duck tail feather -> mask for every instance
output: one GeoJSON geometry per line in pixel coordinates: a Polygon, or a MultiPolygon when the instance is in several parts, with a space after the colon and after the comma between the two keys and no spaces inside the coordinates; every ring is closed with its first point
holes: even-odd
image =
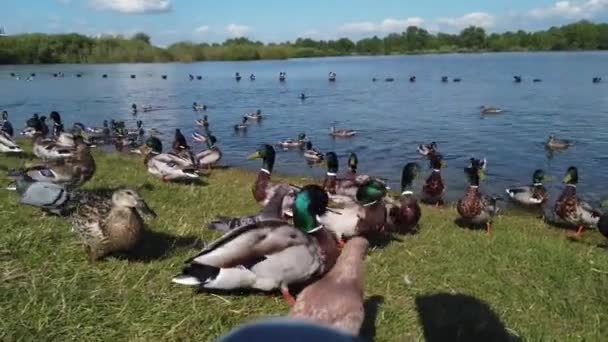
{"type": "Polygon", "coordinates": [[[208,265],[198,264],[190,264],[183,269],[181,274],[175,276],[172,280],[172,282],[182,285],[193,286],[200,286],[211,281],[217,277],[220,271],[220,268],[208,265]]]}

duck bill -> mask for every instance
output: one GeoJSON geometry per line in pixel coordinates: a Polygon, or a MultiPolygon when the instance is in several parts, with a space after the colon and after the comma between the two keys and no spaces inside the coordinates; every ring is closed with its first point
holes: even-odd
{"type": "Polygon", "coordinates": [[[572,179],[572,177],[570,173],[568,173],[563,179],[563,183],[569,183],[572,179]]]}
{"type": "Polygon", "coordinates": [[[483,169],[479,169],[478,172],[478,176],[480,180],[485,180],[486,178],[486,177],[485,173],[483,169]]]}
{"type": "Polygon", "coordinates": [[[146,202],[142,200],[138,202],[137,208],[143,215],[148,216],[152,218],[156,218],[157,216],[157,214],[148,206],[146,202]]]}
{"type": "Polygon", "coordinates": [[[247,159],[250,160],[257,159],[261,158],[261,155],[259,151],[255,151],[257,152],[254,152],[247,156],[247,159]]]}

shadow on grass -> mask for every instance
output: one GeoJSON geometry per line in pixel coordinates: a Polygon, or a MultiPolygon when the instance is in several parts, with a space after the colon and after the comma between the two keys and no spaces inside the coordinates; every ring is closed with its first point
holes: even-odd
{"type": "MultiPolygon", "coordinates": [[[[382,249],[388,246],[392,241],[399,242],[404,242],[396,233],[392,233],[375,231],[370,233],[366,234],[366,238],[367,238],[369,242],[370,248],[382,249]]],[[[405,236],[404,234],[399,236],[405,236]]]]}
{"type": "Polygon", "coordinates": [[[521,341],[520,337],[512,335],[508,332],[498,316],[487,304],[476,298],[470,296],[459,294],[454,295],[445,293],[440,293],[426,296],[418,296],[415,301],[421,323],[423,327],[425,340],[429,342],[458,341],[521,341]]]}
{"type": "Polygon", "coordinates": [[[201,249],[203,248],[203,243],[198,237],[192,236],[175,236],[170,234],[149,230],[145,230],[139,244],[132,250],[119,256],[119,258],[124,258],[133,261],[144,262],[148,262],[165,258],[171,255],[174,251],[182,248],[201,249]]]}
{"type": "Polygon", "coordinates": [[[384,302],[384,297],[378,295],[376,296],[372,296],[365,300],[364,305],[365,318],[361,328],[360,335],[361,338],[367,341],[374,341],[376,332],[376,320],[379,306],[384,302]]]}
{"type": "Polygon", "coordinates": [[[483,224],[474,224],[462,218],[458,218],[453,221],[455,225],[463,229],[485,231],[487,225],[483,224]]]}

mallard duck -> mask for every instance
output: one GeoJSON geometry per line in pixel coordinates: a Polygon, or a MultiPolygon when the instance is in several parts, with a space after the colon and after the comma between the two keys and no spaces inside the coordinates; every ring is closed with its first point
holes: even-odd
{"type": "Polygon", "coordinates": [[[304,152],[304,158],[309,161],[314,163],[322,161],[324,157],[323,153],[313,146],[311,141],[307,141],[306,144],[306,149],[304,152]]]}
{"type": "Polygon", "coordinates": [[[263,117],[262,113],[260,109],[259,109],[254,113],[250,113],[246,114],[246,117],[251,120],[255,121],[259,121],[263,119],[263,117]]]}
{"type": "Polygon", "coordinates": [[[482,105],[481,107],[480,105],[480,111],[482,115],[497,114],[501,113],[503,110],[497,107],[489,106],[482,105]]]}
{"type": "Polygon", "coordinates": [[[596,83],[600,83],[602,82],[602,78],[600,77],[593,77],[592,82],[593,83],[598,84],[596,83]]]}
{"type": "Polygon", "coordinates": [[[199,177],[194,168],[192,158],[184,158],[172,153],[162,153],[162,143],[157,137],[149,137],[146,142],[146,144],[142,149],[141,153],[145,155],[144,162],[148,169],[149,173],[157,177],[163,181],[176,181],[196,179],[199,177]]]}
{"type": "Polygon", "coordinates": [[[72,216],[73,231],[77,233],[87,253],[90,262],[94,262],[110,254],[117,252],[125,252],[131,250],[140,240],[145,224],[139,212],[146,216],[156,217],[155,213],[135,190],[129,189],[121,189],[110,194],[106,192],[84,191],[77,194],[78,202],[72,216]]]}
{"type": "Polygon", "coordinates": [[[33,206],[54,214],[63,215],[66,204],[73,196],[64,185],[42,182],[38,182],[31,179],[24,174],[16,175],[14,185],[6,189],[16,191],[20,197],[20,203],[23,204],[33,206]]]}
{"type": "Polygon", "coordinates": [[[331,126],[330,129],[330,135],[334,137],[351,137],[357,134],[357,132],[351,129],[338,129],[334,126],[331,126]]]}
{"type": "Polygon", "coordinates": [[[208,116],[204,114],[203,119],[199,119],[195,120],[195,124],[198,126],[202,127],[206,129],[208,129],[209,125],[208,116]]]}
{"type": "Polygon", "coordinates": [[[214,135],[209,135],[206,140],[208,149],[199,153],[194,156],[195,164],[200,168],[206,168],[204,167],[210,168],[222,159],[222,152],[216,144],[217,140],[214,135]]]}
{"type": "Polygon", "coordinates": [[[386,220],[386,211],[384,199],[388,189],[385,184],[374,179],[371,179],[358,188],[356,196],[356,202],[346,203],[343,208],[332,209],[320,217],[320,221],[327,229],[335,234],[340,246],[344,244],[344,240],[355,236],[364,236],[374,231],[383,230],[386,220]]]}
{"type": "Polygon", "coordinates": [[[515,75],[514,77],[513,75],[514,82],[517,83],[521,83],[522,81],[522,77],[517,75],[515,75]]]}
{"type": "Polygon", "coordinates": [[[545,172],[539,168],[533,173],[532,184],[528,186],[524,186],[514,187],[506,189],[506,192],[512,200],[520,204],[527,205],[539,205],[545,203],[548,199],[548,194],[546,189],[543,185],[543,181],[546,180],[545,172]]]}
{"type": "Polygon", "coordinates": [[[336,73],[332,72],[330,72],[328,76],[329,83],[330,82],[334,82],[336,81],[336,77],[337,77],[336,73]]]}
{"type": "Polygon", "coordinates": [[[468,224],[479,225],[485,224],[486,228],[486,233],[490,233],[492,217],[498,213],[497,198],[493,198],[482,194],[479,189],[479,180],[485,177],[484,173],[487,163],[485,159],[482,161],[471,157],[471,162],[469,167],[465,168],[465,173],[469,180],[470,184],[462,198],[457,202],[457,210],[462,219],[468,224]]]}
{"type": "Polygon", "coordinates": [[[175,129],[175,131],[174,140],[172,144],[172,148],[174,153],[179,153],[185,150],[190,149],[190,147],[187,142],[185,136],[182,134],[180,129],[175,129]]]}
{"type": "Polygon", "coordinates": [[[253,74],[251,74],[249,78],[250,78],[251,81],[255,81],[256,80],[256,76],[253,74]]]}
{"type": "Polygon", "coordinates": [[[438,153],[438,146],[436,142],[432,142],[429,144],[418,144],[417,149],[418,153],[424,156],[429,156],[433,154],[438,153]]]}
{"type": "Polygon", "coordinates": [[[77,137],[75,140],[76,146],[71,156],[63,160],[59,160],[29,167],[25,169],[10,172],[8,176],[17,177],[22,176],[35,181],[62,184],[70,188],[74,188],[80,186],[92,178],[95,172],[96,168],[95,162],[89,147],[84,141],[82,137],[77,137]]]}
{"type": "Polygon", "coordinates": [[[557,150],[566,149],[572,145],[572,144],[573,143],[568,140],[563,139],[559,139],[552,135],[551,134],[545,143],[546,148],[550,149],[551,150],[557,150]]]}
{"type": "MultiPolygon", "coordinates": [[[[263,165],[258,174],[252,190],[254,199],[262,206],[266,206],[275,193],[280,187],[285,185],[285,183],[275,183],[271,182],[271,175],[274,166],[276,153],[274,149],[271,145],[265,144],[260,146],[257,150],[249,155],[246,159],[262,159],[263,165]]],[[[283,200],[283,214],[286,216],[292,216],[291,209],[295,196],[295,192],[299,191],[299,188],[289,185],[292,191],[285,196],[283,200]]]]}
{"type": "Polygon", "coordinates": [[[14,135],[14,130],[12,125],[8,119],[8,112],[6,111],[2,111],[2,117],[0,121],[0,132],[4,132],[5,133],[10,137],[12,138],[14,135]]]}
{"type": "Polygon", "coordinates": [[[358,163],[358,157],[355,152],[351,152],[348,159],[347,164],[348,169],[345,175],[346,180],[347,179],[356,179],[357,175],[358,163]]]}
{"type": "Polygon", "coordinates": [[[245,115],[245,117],[243,117],[241,123],[236,125],[234,125],[234,130],[238,132],[239,131],[246,131],[247,129],[247,123],[248,119],[245,115]]]}
{"type": "Polygon", "coordinates": [[[135,115],[138,113],[138,109],[136,104],[132,104],[131,107],[131,112],[134,116],[135,115]]]}
{"type": "Polygon", "coordinates": [[[241,73],[236,72],[235,75],[235,79],[238,83],[242,78],[240,74],[241,73]]]}
{"type": "Polygon", "coordinates": [[[304,146],[306,142],[306,134],[304,133],[300,133],[296,139],[289,139],[281,140],[277,145],[283,148],[284,149],[292,148],[296,148],[304,146]]]}
{"type": "Polygon", "coordinates": [[[369,243],[365,238],[355,237],[347,242],[335,265],[323,278],[308,286],[297,296],[296,302],[290,312],[289,316],[311,320],[320,324],[345,332],[354,336],[358,336],[365,317],[364,304],[364,260],[369,243]]]}
{"type": "Polygon", "coordinates": [[[282,82],[286,81],[286,73],[284,72],[280,72],[279,77],[279,81],[282,82]]]}
{"type": "Polygon", "coordinates": [[[377,182],[384,183],[382,180],[366,175],[357,175],[356,173],[358,161],[356,154],[352,153],[349,156],[349,169],[344,178],[338,178],[339,164],[337,155],[333,152],[328,152],[325,156],[323,162],[327,168],[326,176],[324,180],[323,187],[329,194],[331,200],[336,203],[341,204],[349,204],[355,202],[358,190],[364,184],[373,179],[377,182]]]}
{"type": "Polygon", "coordinates": [[[58,144],[54,141],[49,139],[44,139],[43,135],[39,132],[34,135],[33,140],[33,154],[38,157],[44,160],[55,160],[64,159],[72,156],[73,149],[69,147],[65,147],[58,144]]]}
{"type": "Polygon", "coordinates": [[[24,151],[13,141],[13,140],[8,133],[4,132],[5,131],[0,131],[0,153],[20,153],[24,151]]]}
{"type": "Polygon", "coordinates": [[[300,98],[302,101],[307,99],[308,97],[305,93],[301,93],[300,96],[300,98]]]}
{"type": "Polygon", "coordinates": [[[417,228],[421,215],[421,210],[416,197],[412,189],[413,182],[417,177],[419,173],[419,166],[415,163],[409,163],[404,166],[402,173],[401,186],[401,194],[398,202],[394,204],[393,200],[387,200],[386,209],[387,207],[387,230],[393,232],[404,234],[415,232],[417,228]]]}
{"type": "Polygon", "coordinates": [[[432,153],[429,155],[430,163],[430,167],[432,171],[428,178],[427,178],[423,187],[423,201],[428,204],[435,205],[439,206],[439,205],[443,204],[443,194],[445,189],[441,174],[441,168],[443,167],[444,163],[441,155],[437,153],[432,153]]]}
{"type": "Polygon", "coordinates": [[[601,214],[598,210],[594,209],[590,204],[578,198],[577,195],[576,188],[579,180],[578,169],[572,166],[568,169],[563,181],[567,185],[555,204],[554,213],[561,219],[570,224],[577,226],[576,236],[580,236],[585,227],[594,227],[598,224],[601,214]]]}
{"type": "MultiPolygon", "coordinates": [[[[338,255],[335,241],[329,232],[324,229],[317,218],[325,213],[328,202],[326,193],[316,185],[305,186],[297,195],[293,205],[294,225],[290,225],[275,215],[244,226],[233,229],[209,245],[201,252],[187,261],[188,265],[172,281],[178,284],[196,286],[208,289],[234,290],[239,289],[255,289],[265,291],[280,289],[286,300],[293,305],[295,301],[289,292],[289,285],[296,283],[302,283],[323,275],[333,267],[338,255]]],[[[274,195],[267,208],[276,213],[282,211],[283,197],[291,191],[288,187],[282,186],[274,195]]]]}
{"type": "Polygon", "coordinates": [[[63,126],[60,114],[56,111],[52,111],[49,116],[53,123],[52,133],[53,137],[58,138],[60,134],[64,132],[64,126],[63,126]]]}
{"type": "Polygon", "coordinates": [[[193,102],[193,103],[192,107],[194,111],[205,111],[207,108],[207,106],[203,104],[198,104],[197,102],[193,102]]]}
{"type": "MultiPolygon", "coordinates": [[[[604,212],[600,217],[600,218],[597,225],[600,232],[604,237],[608,238],[608,212],[604,212]]],[[[608,200],[607,200],[602,203],[602,207],[608,207],[608,200]]]]}

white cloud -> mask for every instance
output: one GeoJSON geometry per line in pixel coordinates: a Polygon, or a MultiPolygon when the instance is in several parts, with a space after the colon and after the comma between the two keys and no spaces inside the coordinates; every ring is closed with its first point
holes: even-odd
{"type": "Polygon", "coordinates": [[[207,25],[204,25],[197,27],[195,30],[196,33],[206,33],[210,31],[210,27],[207,25]]]}
{"type": "Polygon", "coordinates": [[[304,32],[298,37],[303,38],[316,38],[320,36],[320,32],[317,30],[309,30],[304,32]]]}
{"type": "Polygon", "coordinates": [[[437,19],[437,23],[444,25],[450,26],[454,28],[464,28],[470,26],[475,26],[485,28],[490,28],[494,26],[496,22],[495,16],[485,12],[474,12],[467,14],[460,17],[453,17],[441,18],[437,19]]]}
{"type": "Polygon", "coordinates": [[[99,10],[106,10],[130,14],[169,12],[172,8],[172,4],[171,0],[90,0],[92,7],[99,10]]]}
{"type": "Polygon", "coordinates": [[[250,27],[245,25],[231,24],[226,27],[226,30],[229,35],[233,37],[241,37],[246,35],[253,29],[250,27]]]}
{"type": "Polygon", "coordinates": [[[538,19],[542,19],[556,17],[560,17],[572,19],[573,18],[585,18],[590,17],[599,12],[606,9],[608,6],[608,0],[588,0],[586,1],[559,1],[548,7],[537,8],[530,10],[527,14],[527,16],[538,19]]]}
{"type": "Polygon", "coordinates": [[[385,32],[398,32],[403,31],[408,28],[406,27],[413,26],[421,27],[424,23],[424,19],[417,17],[411,17],[402,19],[388,18],[380,22],[376,23],[370,21],[350,23],[345,24],[338,28],[338,31],[344,33],[362,33],[385,32]]]}

